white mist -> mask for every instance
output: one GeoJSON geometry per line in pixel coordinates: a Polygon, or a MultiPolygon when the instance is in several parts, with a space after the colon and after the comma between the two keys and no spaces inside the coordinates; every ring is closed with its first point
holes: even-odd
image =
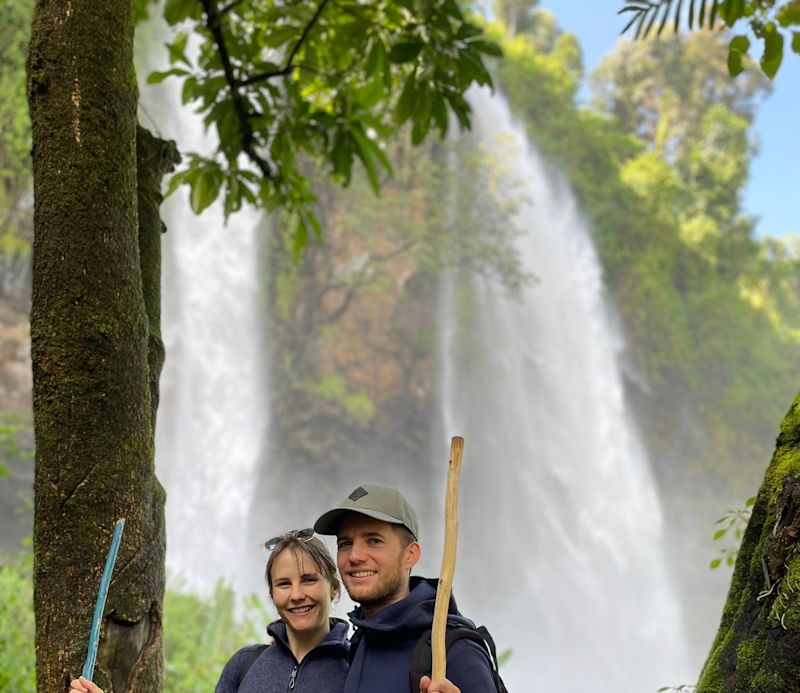
{"type": "Polygon", "coordinates": [[[648,460],[625,404],[619,358],[623,340],[612,327],[604,301],[600,267],[587,229],[569,187],[550,173],[513,120],[503,97],[473,92],[474,134],[487,149],[512,152],[509,164],[526,197],[514,220],[525,233],[518,242],[524,270],[539,279],[515,298],[488,281],[475,277],[447,284],[442,303],[442,415],[445,434],[466,437],[461,496],[461,524],[456,591],[462,610],[491,629],[500,648],[513,648],[512,658],[503,673],[510,690],[556,693],[646,693],[667,685],[690,682],[678,598],[664,557],[662,515],[648,460]]]}

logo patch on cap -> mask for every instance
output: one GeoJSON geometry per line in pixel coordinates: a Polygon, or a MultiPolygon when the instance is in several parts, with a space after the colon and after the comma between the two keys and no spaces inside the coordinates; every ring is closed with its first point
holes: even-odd
{"type": "Polygon", "coordinates": [[[359,486],[347,497],[352,501],[355,502],[369,494],[363,487],[359,486]]]}

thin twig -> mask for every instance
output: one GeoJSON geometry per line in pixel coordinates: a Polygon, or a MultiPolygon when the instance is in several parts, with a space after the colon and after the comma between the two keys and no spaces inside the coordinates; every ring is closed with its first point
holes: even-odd
{"type": "Polygon", "coordinates": [[[323,0],[320,4],[309,22],[305,27],[303,32],[291,51],[284,67],[276,71],[272,71],[261,73],[242,81],[240,86],[248,86],[257,82],[265,81],[276,77],[288,75],[295,67],[293,61],[309,34],[311,30],[317,22],[329,0],[323,0]]]}

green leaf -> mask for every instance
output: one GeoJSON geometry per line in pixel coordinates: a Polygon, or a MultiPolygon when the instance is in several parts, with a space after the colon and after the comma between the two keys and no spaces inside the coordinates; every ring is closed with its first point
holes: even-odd
{"type": "Polygon", "coordinates": [[[190,168],[176,173],[170,178],[165,194],[165,198],[174,193],[177,188],[182,184],[186,184],[193,185],[198,175],[198,169],[194,168],[190,168]]]}
{"type": "Polygon", "coordinates": [[[333,165],[334,174],[342,178],[345,185],[349,184],[351,178],[352,158],[352,140],[343,129],[339,128],[336,132],[330,154],[329,158],[333,165]]]}
{"type": "Polygon", "coordinates": [[[502,57],[503,53],[502,48],[496,43],[492,41],[479,40],[469,42],[469,46],[476,49],[482,53],[496,57],[502,57]]]}
{"type": "Polygon", "coordinates": [[[390,51],[389,56],[391,62],[399,64],[410,62],[416,59],[424,45],[422,42],[401,42],[393,46],[390,51]]]}
{"type": "Polygon", "coordinates": [[[190,203],[193,210],[197,215],[214,202],[218,195],[222,182],[221,170],[208,167],[201,168],[192,186],[190,197],[190,203]]]}
{"type": "Polygon", "coordinates": [[[194,98],[195,92],[197,85],[197,77],[191,76],[184,81],[181,92],[181,100],[184,105],[194,98]]]}
{"type": "Polygon", "coordinates": [[[369,110],[373,108],[382,98],[384,94],[384,83],[381,71],[369,82],[365,86],[360,88],[356,93],[356,98],[359,103],[364,109],[369,110]]]}
{"type": "Polygon", "coordinates": [[[412,72],[407,78],[400,96],[395,107],[395,120],[398,125],[404,123],[413,113],[416,103],[416,92],[417,88],[416,79],[416,75],[412,72]]]}
{"type": "Polygon", "coordinates": [[[307,221],[304,215],[300,213],[298,223],[296,227],[292,245],[293,257],[295,261],[298,261],[303,249],[308,243],[308,230],[307,221]]]}
{"type": "Polygon", "coordinates": [[[468,39],[483,33],[482,28],[474,24],[463,23],[456,34],[456,39],[461,40],[468,39]]]}
{"type": "Polygon", "coordinates": [[[353,129],[352,133],[354,141],[356,144],[355,151],[357,155],[361,160],[364,165],[371,186],[376,196],[380,195],[380,184],[378,178],[376,169],[368,148],[363,142],[364,136],[359,137],[353,129]]]}
{"type": "Polygon", "coordinates": [[[164,9],[164,16],[167,22],[173,26],[178,23],[187,19],[200,19],[202,15],[202,4],[196,0],[167,0],[164,9]]]}
{"type": "Polygon", "coordinates": [[[720,558],[716,558],[710,562],[710,567],[711,569],[715,569],[719,567],[721,563],[721,559],[720,558]]]}
{"type": "Polygon", "coordinates": [[[224,198],[223,213],[226,220],[233,212],[238,211],[241,207],[241,191],[238,180],[234,174],[228,177],[224,198]]]}
{"type": "Polygon", "coordinates": [[[723,528],[715,532],[713,536],[713,540],[716,541],[720,539],[726,534],[727,530],[727,528],[723,528]]]}
{"type": "Polygon", "coordinates": [[[373,157],[378,159],[381,164],[388,172],[392,172],[391,164],[385,154],[380,148],[377,143],[368,137],[358,126],[352,128],[351,133],[356,146],[356,153],[364,164],[371,185],[375,194],[380,195],[380,185],[376,168],[374,164],[373,157]]]}
{"type": "Polygon", "coordinates": [[[751,507],[755,504],[756,500],[756,497],[751,497],[746,500],[745,507],[751,507]]]}
{"type": "Polygon", "coordinates": [[[365,66],[366,73],[372,77],[376,77],[383,72],[386,59],[386,52],[385,45],[379,37],[374,43],[369,53],[365,66]]]}
{"type": "Polygon", "coordinates": [[[147,84],[156,84],[160,83],[167,78],[171,76],[185,76],[191,74],[187,71],[179,68],[173,68],[169,70],[160,72],[156,71],[150,73],[147,78],[147,84]]]}
{"type": "Polygon", "coordinates": [[[180,32],[172,43],[167,43],[166,46],[168,50],[171,63],[176,63],[181,62],[191,68],[191,64],[185,53],[188,40],[188,35],[184,32],[180,32]]]}
{"type": "Polygon", "coordinates": [[[779,8],[776,15],[776,18],[782,27],[787,27],[795,25],[800,25],[800,0],[792,0],[779,8]]]}
{"type": "Polygon", "coordinates": [[[431,111],[434,121],[442,136],[446,134],[448,127],[448,121],[446,104],[442,95],[437,93],[434,98],[431,111]]]}
{"type": "Polygon", "coordinates": [[[733,38],[729,44],[728,63],[728,69],[731,76],[735,76],[739,74],[744,70],[743,59],[747,52],[750,46],[750,41],[745,35],[738,35],[733,38]]]}
{"type": "Polygon", "coordinates": [[[791,46],[793,51],[800,54],[800,32],[793,32],[793,36],[791,46]]]}
{"type": "Polygon", "coordinates": [[[279,47],[292,40],[298,41],[303,32],[298,27],[291,25],[278,25],[270,24],[269,28],[264,33],[261,38],[261,45],[268,47],[275,48],[279,47]]]}
{"type": "Polygon", "coordinates": [[[783,55],[783,46],[784,40],[783,36],[777,29],[774,24],[770,23],[765,27],[764,42],[764,52],[760,62],[763,72],[772,79],[775,76],[781,64],[783,55]]]}
{"type": "Polygon", "coordinates": [[[318,219],[316,215],[312,210],[307,210],[307,222],[311,227],[315,237],[318,243],[322,243],[323,239],[321,227],[318,219]]]}
{"type": "Polygon", "coordinates": [[[413,123],[411,136],[412,142],[415,146],[420,144],[423,141],[429,130],[431,121],[430,117],[426,117],[424,118],[415,118],[413,123]]]}
{"type": "Polygon", "coordinates": [[[745,6],[745,0],[726,0],[720,4],[718,13],[723,19],[729,27],[732,27],[737,20],[744,16],[746,7],[745,6]]]}
{"type": "Polygon", "coordinates": [[[381,148],[379,142],[369,137],[357,127],[352,130],[353,135],[356,140],[361,141],[363,145],[367,147],[372,154],[380,162],[383,167],[389,174],[393,174],[393,168],[388,158],[385,153],[381,148]]]}

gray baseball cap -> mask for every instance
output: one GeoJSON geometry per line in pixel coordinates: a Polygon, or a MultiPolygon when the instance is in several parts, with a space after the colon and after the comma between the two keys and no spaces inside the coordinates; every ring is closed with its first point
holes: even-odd
{"type": "Polygon", "coordinates": [[[347,513],[354,512],[389,523],[402,525],[411,532],[415,539],[418,539],[418,525],[415,511],[405,498],[397,489],[377,484],[363,484],[354,489],[337,507],[321,515],[314,525],[314,530],[320,535],[336,535],[342,520],[347,513]]]}

